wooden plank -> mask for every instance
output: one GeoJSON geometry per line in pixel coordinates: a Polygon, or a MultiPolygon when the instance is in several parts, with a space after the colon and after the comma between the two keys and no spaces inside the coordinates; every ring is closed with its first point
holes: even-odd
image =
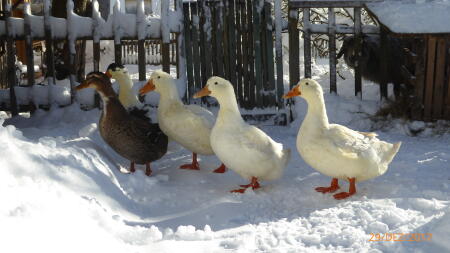
{"type": "Polygon", "coordinates": [[[200,57],[200,64],[201,78],[201,82],[197,85],[202,86],[206,81],[209,76],[207,76],[207,65],[211,62],[210,59],[206,59],[206,49],[207,45],[206,44],[205,19],[205,15],[204,4],[205,0],[198,0],[197,3],[198,3],[198,7],[197,11],[198,11],[199,24],[198,29],[199,35],[199,39],[200,51],[199,49],[200,57]]]}
{"type": "Polygon", "coordinates": [[[438,38],[437,42],[436,59],[434,88],[433,105],[433,110],[432,115],[433,119],[440,119],[442,118],[444,99],[444,90],[445,72],[446,68],[445,64],[446,56],[446,40],[443,38],[438,38]]]}
{"type": "Polygon", "coordinates": [[[146,63],[145,44],[145,40],[138,40],[138,64],[139,80],[142,81],[146,80],[146,63]]]}
{"type": "MultiPolygon", "coordinates": [[[[47,77],[48,85],[52,85],[55,84],[55,77],[54,56],[53,39],[51,25],[50,20],[51,6],[49,1],[48,0],[44,0],[44,29],[45,37],[46,57],[46,61],[47,71],[46,75],[47,77]]],[[[50,93],[50,88],[49,91],[50,93]]]]}
{"type": "Polygon", "coordinates": [[[215,41],[215,46],[216,50],[214,51],[216,55],[215,59],[214,59],[216,67],[216,70],[215,75],[219,76],[224,77],[224,69],[223,54],[224,46],[222,45],[223,39],[223,32],[224,34],[223,25],[223,5],[219,3],[216,3],[214,7],[215,11],[215,26],[214,24],[215,31],[214,35],[215,41]]]}
{"type": "Polygon", "coordinates": [[[34,60],[33,45],[33,41],[31,27],[31,22],[30,18],[31,14],[30,4],[28,3],[24,3],[24,23],[25,41],[27,68],[27,85],[30,86],[34,85],[34,78],[35,74],[34,69],[34,60]]]}
{"type": "Polygon", "coordinates": [[[203,23],[202,27],[204,46],[202,50],[204,53],[204,58],[203,81],[202,86],[206,83],[207,79],[211,77],[212,75],[212,60],[211,62],[212,54],[212,39],[211,41],[212,34],[211,27],[212,23],[211,10],[209,6],[208,7],[207,2],[206,0],[202,0],[201,4],[202,4],[203,23]]]}
{"type": "Polygon", "coordinates": [[[256,102],[256,95],[255,90],[256,92],[255,77],[255,71],[254,66],[255,68],[254,48],[253,39],[255,31],[253,25],[253,17],[254,13],[252,0],[246,0],[247,8],[247,22],[248,36],[248,67],[249,65],[248,71],[249,81],[247,87],[248,105],[247,109],[251,109],[255,106],[256,102]]]}
{"type": "MultiPolygon", "coordinates": [[[[448,120],[450,120],[450,63],[449,61],[447,64],[447,90],[446,92],[445,103],[444,118],[448,120]]],[[[447,54],[447,59],[450,61],[450,50],[447,54]]]]}
{"type": "Polygon", "coordinates": [[[424,107],[424,98],[425,76],[426,61],[427,55],[427,50],[426,45],[424,39],[416,39],[413,48],[418,57],[415,66],[415,74],[416,80],[414,88],[414,93],[415,91],[414,98],[415,102],[412,111],[412,119],[417,120],[422,120],[423,111],[424,107]]]}
{"type": "Polygon", "coordinates": [[[13,28],[10,16],[11,16],[10,7],[5,1],[2,1],[4,13],[4,18],[6,22],[5,28],[7,36],[6,38],[7,48],[7,60],[8,80],[10,100],[10,108],[12,116],[17,116],[18,114],[17,99],[15,93],[15,88],[17,84],[15,66],[15,55],[16,55],[14,46],[13,35],[12,37],[13,28]]]}
{"type": "Polygon", "coordinates": [[[228,17],[229,13],[229,2],[228,0],[222,0],[223,10],[222,22],[223,26],[223,51],[224,71],[224,78],[229,80],[230,72],[230,64],[229,60],[230,60],[229,54],[230,50],[229,51],[230,43],[229,34],[228,29],[229,31],[229,24],[228,26],[229,21],[228,17]]]}
{"type": "Polygon", "coordinates": [[[100,42],[93,42],[93,63],[94,71],[100,71],[99,67],[100,61],[100,42]]]}
{"type": "MultiPolygon", "coordinates": [[[[184,31],[184,27],[183,23],[180,24],[180,29],[179,34],[178,32],[176,36],[177,42],[177,49],[176,47],[177,56],[176,54],[177,60],[177,73],[178,79],[182,81],[184,83],[182,84],[187,84],[186,59],[186,49],[184,35],[185,35],[184,31]]],[[[184,14],[183,0],[176,0],[175,5],[175,9],[178,15],[179,19],[180,22],[183,22],[185,13],[184,14]]],[[[188,98],[185,93],[184,99],[185,103],[188,98]]]]}
{"type": "MultiPolygon", "coordinates": [[[[282,21],[281,0],[275,0],[274,4],[275,24],[275,41],[276,63],[276,73],[277,77],[276,81],[277,91],[277,103],[279,109],[283,109],[285,104],[282,98],[284,91],[283,67],[282,43],[282,21]]],[[[296,55],[299,56],[299,51],[296,55]]],[[[299,67],[296,68],[299,70],[299,67]]]]}
{"type": "Polygon", "coordinates": [[[426,76],[424,100],[424,121],[430,121],[432,116],[433,91],[435,63],[436,51],[436,45],[437,39],[433,36],[429,36],[427,40],[427,45],[426,76]]]}
{"type": "Polygon", "coordinates": [[[259,108],[263,108],[262,93],[263,89],[262,66],[262,56],[261,39],[260,35],[262,27],[261,26],[261,16],[263,4],[263,0],[253,0],[253,39],[255,58],[255,82],[256,88],[255,96],[256,100],[255,107],[259,108]]]}
{"type": "Polygon", "coordinates": [[[236,60],[237,64],[236,65],[236,74],[237,78],[236,83],[237,88],[236,92],[238,101],[239,101],[239,105],[243,106],[244,105],[243,82],[243,62],[242,43],[242,39],[243,33],[241,21],[242,21],[241,17],[242,13],[241,10],[242,2],[238,0],[236,0],[235,9],[236,36],[236,56],[237,54],[236,60]]]}
{"type": "Polygon", "coordinates": [[[294,86],[299,82],[300,78],[300,60],[299,62],[300,56],[299,43],[300,37],[299,39],[298,20],[298,9],[289,9],[288,23],[289,41],[289,73],[290,87],[294,86]]]}
{"type": "MultiPolygon", "coordinates": [[[[310,24],[310,32],[316,34],[328,34],[328,25],[326,24],[310,24]]],[[[338,23],[335,27],[336,34],[354,34],[354,26],[343,25],[338,23]]],[[[372,25],[363,25],[362,28],[362,33],[365,34],[378,34],[381,32],[380,31],[379,27],[372,25]]]]}
{"type": "Polygon", "coordinates": [[[162,1],[160,2],[161,6],[161,38],[162,36],[161,44],[162,66],[163,71],[170,73],[170,28],[169,24],[170,20],[169,13],[170,2],[168,1],[162,1]]]}
{"type": "Polygon", "coordinates": [[[360,1],[338,0],[318,1],[314,0],[314,1],[306,0],[298,1],[292,0],[290,1],[289,2],[289,6],[295,8],[344,8],[361,7],[365,7],[363,6],[367,3],[376,2],[382,1],[380,0],[373,0],[367,1],[369,0],[360,1]]]}
{"type": "Polygon", "coordinates": [[[236,51],[236,27],[234,14],[235,10],[235,5],[234,0],[232,0],[228,2],[228,13],[227,18],[228,20],[227,27],[229,43],[229,49],[228,47],[229,53],[229,80],[232,84],[235,90],[236,92],[237,90],[237,85],[236,80],[237,82],[236,65],[236,56],[237,58],[236,51]]]}
{"type": "Polygon", "coordinates": [[[248,60],[248,48],[250,43],[250,39],[248,33],[249,29],[248,22],[247,10],[246,1],[239,1],[241,23],[242,46],[242,76],[243,80],[242,81],[242,105],[245,109],[250,107],[249,103],[250,81],[250,77],[249,68],[250,68],[248,60]]]}
{"type": "MultiPolygon", "coordinates": [[[[380,42],[381,56],[380,54],[382,64],[381,65],[381,73],[388,73],[388,69],[387,64],[390,58],[389,59],[389,54],[390,54],[387,46],[389,42],[387,39],[387,33],[388,33],[384,26],[382,26],[380,37],[380,42]]],[[[387,99],[388,95],[388,83],[387,79],[386,74],[385,74],[382,79],[381,83],[380,84],[380,100],[384,100],[387,99]]]]}
{"type": "MultiPolygon", "coordinates": [[[[362,48],[362,40],[361,19],[361,8],[354,8],[354,22],[355,34],[356,48],[356,52],[361,52],[362,48]]],[[[358,64],[355,67],[355,96],[358,96],[361,100],[362,98],[362,85],[361,70],[361,66],[362,65],[358,64]]],[[[358,54],[357,58],[358,58],[357,62],[360,62],[360,58],[361,54],[358,54]]]]}
{"type": "Polygon", "coordinates": [[[191,2],[191,12],[192,26],[191,30],[192,34],[191,38],[192,38],[193,60],[192,64],[194,65],[194,79],[193,92],[195,92],[201,88],[201,80],[200,50],[200,46],[198,32],[199,28],[198,7],[198,2],[191,2]]]}
{"type": "Polygon", "coordinates": [[[330,76],[330,93],[334,93],[337,94],[337,87],[336,82],[337,84],[336,73],[336,66],[337,62],[336,55],[336,26],[335,13],[333,8],[328,8],[328,26],[329,34],[328,32],[329,40],[329,54],[330,76]]]}
{"type": "Polygon", "coordinates": [[[192,52],[191,31],[191,27],[192,21],[190,17],[190,4],[189,2],[185,2],[184,4],[183,2],[184,22],[184,39],[185,43],[186,61],[187,65],[186,63],[187,81],[187,87],[186,91],[187,91],[186,99],[189,104],[189,102],[191,97],[195,92],[195,90],[193,90],[194,84],[194,78],[193,67],[191,63],[194,62],[192,52]]]}
{"type": "Polygon", "coordinates": [[[272,4],[269,2],[264,2],[264,13],[265,25],[263,30],[265,30],[265,38],[263,38],[265,41],[265,52],[266,57],[265,66],[266,67],[264,72],[266,72],[267,76],[264,89],[266,96],[266,100],[267,102],[266,107],[276,107],[276,91],[275,84],[274,61],[274,56],[273,51],[274,47],[273,42],[273,32],[272,34],[273,29],[272,24],[273,24],[272,13],[272,4]]]}
{"type": "Polygon", "coordinates": [[[309,29],[310,23],[310,9],[308,8],[304,8],[303,11],[303,24],[304,32],[303,30],[304,44],[304,57],[305,71],[305,75],[304,73],[305,78],[311,78],[312,74],[311,68],[311,59],[312,61],[311,52],[311,33],[309,29]]]}

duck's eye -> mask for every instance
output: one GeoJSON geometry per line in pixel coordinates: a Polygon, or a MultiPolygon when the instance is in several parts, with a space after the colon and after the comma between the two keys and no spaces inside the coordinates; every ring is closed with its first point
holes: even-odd
{"type": "Polygon", "coordinates": [[[217,82],[213,83],[216,85],[219,83],[217,82]]]}
{"type": "Polygon", "coordinates": [[[304,84],[309,85],[309,83],[307,82],[304,84]]]}
{"type": "Polygon", "coordinates": [[[162,77],[159,76],[156,78],[160,79],[162,77]]]}

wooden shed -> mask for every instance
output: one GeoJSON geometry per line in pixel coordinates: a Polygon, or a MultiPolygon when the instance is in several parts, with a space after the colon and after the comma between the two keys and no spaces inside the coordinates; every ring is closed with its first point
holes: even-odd
{"type": "Polygon", "coordinates": [[[414,86],[414,93],[411,99],[411,119],[430,121],[433,120],[445,119],[450,120],[450,1],[446,0],[427,1],[423,0],[388,0],[383,2],[375,2],[366,4],[366,7],[370,14],[377,19],[381,27],[381,33],[389,33],[396,37],[411,38],[413,42],[413,46],[408,53],[409,66],[403,66],[403,72],[408,77],[410,85],[414,86]]]}

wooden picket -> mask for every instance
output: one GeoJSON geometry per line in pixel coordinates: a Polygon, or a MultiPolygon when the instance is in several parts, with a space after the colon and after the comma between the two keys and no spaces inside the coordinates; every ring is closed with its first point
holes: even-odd
{"type": "Polygon", "coordinates": [[[284,91],[282,68],[281,29],[281,18],[277,21],[273,19],[273,1],[257,0],[202,0],[184,3],[185,21],[186,60],[193,70],[188,68],[188,90],[186,95],[189,97],[203,86],[206,81],[210,76],[215,75],[223,77],[231,82],[235,90],[237,99],[240,106],[248,110],[256,109],[267,109],[267,115],[285,114],[284,107],[284,101],[281,97],[284,91]],[[274,51],[274,37],[279,39],[277,56],[274,51]],[[279,26],[279,32],[274,34],[276,22],[279,26]]]}

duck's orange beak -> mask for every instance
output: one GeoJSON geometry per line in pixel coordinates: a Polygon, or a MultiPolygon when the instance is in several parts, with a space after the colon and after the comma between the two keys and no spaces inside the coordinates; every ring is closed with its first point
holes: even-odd
{"type": "Polygon", "coordinates": [[[81,84],[75,87],[75,90],[78,91],[82,89],[89,88],[90,82],[89,82],[86,80],[84,80],[81,84]]]}
{"type": "Polygon", "coordinates": [[[151,79],[139,90],[139,94],[142,95],[143,95],[149,92],[154,91],[156,87],[155,86],[153,83],[153,79],[151,79]]]}
{"type": "Polygon", "coordinates": [[[195,94],[194,94],[193,98],[198,98],[210,95],[211,93],[212,92],[208,89],[208,85],[205,86],[199,91],[195,94]]]}
{"type": "Polygon", "coordinates": [[[105,74],[108,78],[112,78],[112,76],[109,71],[106,71],[105,74]]]}
{"type": "Polygon", "coordinates": [[[297,85],[293,87],[287,94],[283,95],[283,98],[286,99],[301,95],[301,93],[299,85],[297,85]]]}

